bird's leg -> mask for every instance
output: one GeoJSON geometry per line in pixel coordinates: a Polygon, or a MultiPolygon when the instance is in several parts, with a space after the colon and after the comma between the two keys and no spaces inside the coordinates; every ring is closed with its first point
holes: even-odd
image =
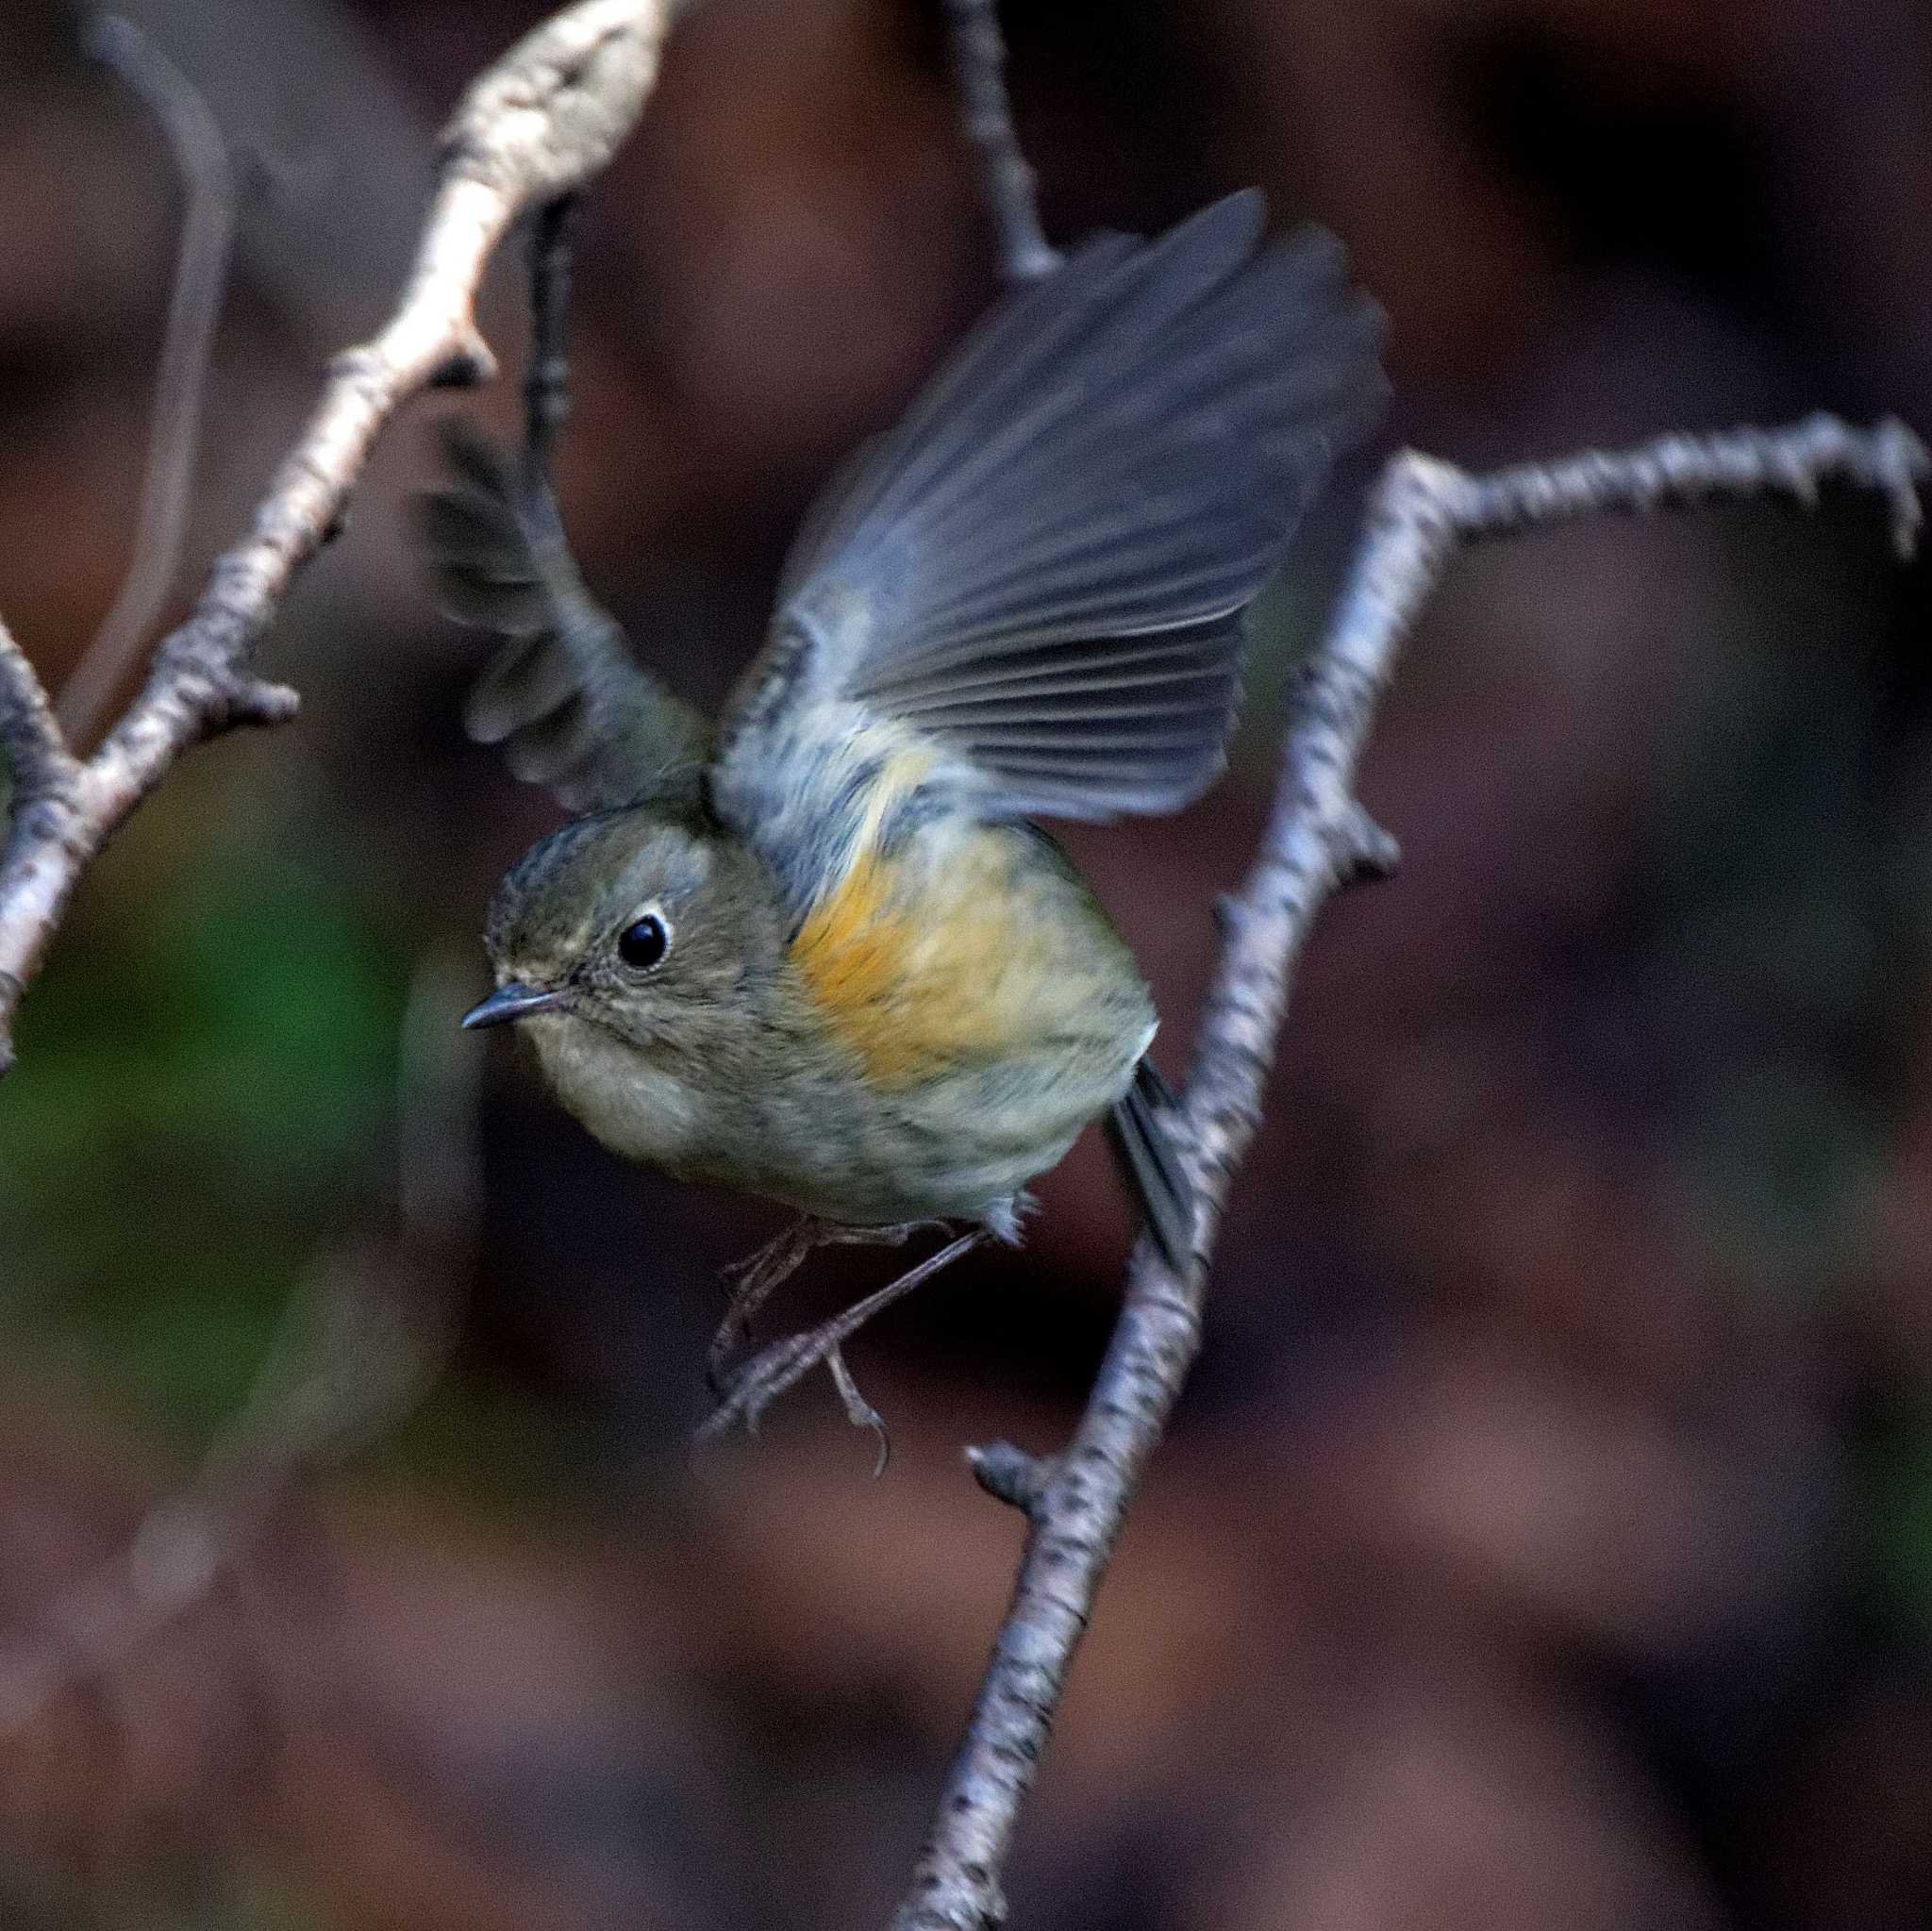
{"type": "Polygon", "coordinates": [[[744,1260],[724,1268],[722,1278],[729,1298],[726,1311],[708,1348],[707,1378],[714,1392],[723,1392],[724,1364],[731,1353],[748,1338],[751,1320],[773,1292],[796,1270],[823,1237],[824,1224],[808,1214],[800,1216],[744,1260]]]}
{"type": "Polygon", "coordinates": [[[842,1344],[874,1316],[951,1264],[988,1236],[985,1228],[974,1226],[885,1286],[815,1329],[789,1338],[761,1351],[729,1378],[719,1405],[698,1430],[699,1440],[713,1438],[741,1422],[754,1436],[767,1407],[822,1362],[828,1369],[852,1424],[873,1429],[880,1438],[879,1473],[885,1468],[891,1446],[882,1419],[858,1390],[842,1356],[842,1344]]]}
{"type": "Polygon", "coordinates": [[[848,1225],[803,1214],[742,1262],[735,1263],[723,1270],[723,1280],[730,1298],[726,1312],[708,1349],[708,1380],[715,1393],[724,1392],[724,1361],[749,1336],[751,1320],[770,1296],[818,1245],[857,1244],[900,1245],[922,1227],[944,1223],[918,1222],[874,1227],[848,1225]]]}

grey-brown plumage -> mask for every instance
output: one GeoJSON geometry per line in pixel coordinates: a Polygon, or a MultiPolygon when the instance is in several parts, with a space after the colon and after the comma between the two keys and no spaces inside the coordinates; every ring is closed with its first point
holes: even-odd
{"type": "Polygon", "coordinates": [[[620,1152],[858,1225],[962,1217],[1010,1233],[1019,1190],[1102,1115],[1157,1239],[1177,1266],[1191,1246],[1192,1201],[1164,1129],[1165,1093],[1143,1056],[1155,1024],[1146,988],[1107,918],[1058,849],[1024,820],[1170,810],[1198,795],[1220,769],[1238,695],[1242,619],[1341,445],[1358,434],[1381,400],[1377,312],[1345,283],[1340,249],[1312,231],[1263,245],[1259,195],[1219,202],[1152,243],[1099,236],[980,323],[894,427],[867,446],[807,519],[788,566],[771,632],[714,733],[642,672],[575,575],[548,500],[468,442],[452,448],[459,483],[425,511],[425,534],[452,608],[509,639],[471,703],[470,726],[573,808],[600,807],[525,855],[500,890],[488,938],[501,990],[475,1017],[520,1019],[565,1104],[620,1152]]]}
{"type": "Polygon", "coordinates": [[[449,614],[506,639],[473,690],[463,718],[476,741],[499,745],[514,776],[549,789],[569,810],[602,808],[630,803],[670,773],[700,770],[710,749],[708,724],[641,666],[622,630],[586,591],[570,553],[546,479],[522,474],[455,417],[441,425],[451,486],[421,500],[418,529],[441,599],[449,614]]]}

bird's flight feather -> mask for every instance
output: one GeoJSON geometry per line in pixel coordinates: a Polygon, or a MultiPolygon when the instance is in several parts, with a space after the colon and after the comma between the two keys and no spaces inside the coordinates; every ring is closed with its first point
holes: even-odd
{"type": "Polygon", "coordinates": [[[620,626],[589,594],[575,566],[546,482],[526,476],[454,419],[442,426],[452,483],[419,504],[420,532],[442,602],[453,617],[495,632],[506,641],[474,689],[465,708],[466,728],[480,742],[499,744],[514,775],[545,787],[574,812],[623,806],[661,785],[672,772],[700,770],[711,739],[708,723],[641,668],[620,626]]]}
{"type": "Polygon", "coordinates": [[[1106,816],[1178,808],[1218,774],[1238,695],[1243,609],[1272,573],[1338,449],[1358,434],[1382,400],[1379,312],[1345,281],[1340,246],[1313,230],[1260,246],[1261,196],[1228,196],[1150,243],[1103,234],[998,308],[972,333],[895,428],[876,440],[811,515],[787,571],[770,639],[725,719],[712,792],[724,813],[754,840],[797,767],[874,722],[935,751],[934,776],[964,783],[981,815],[1106,816]]]}
{"type": "MultiPolygon", "coordinates": [[[[794,959],[821,1000],[892,1017],[910,993],[896,978],[875,997],[865,990],[891,960],[880,934],[911,927],[922,907],[898,905],[888,854],[902,829],[954,812],[982,825],[1031,815],[1091,818],[1178,808],[1219,773],[1238,698],[1245,608],[1274,571],[1335,458],[1381,407],[1380,313],[1346,281],[1340,245],[1313,230],[1264,244],[1262,197],[1251,191],[1218,202],[1152,242],[1102,234],[1000,305],[974,329],[897,424],[858,450],[808,514],[788,563],[771,632],[717,732],[639,667],[618,627],[590,598],[571,561],[547,486],[455,432],[448,450],[458,484],[427,501],[422,519],[440,585],[453,612],[508,640],[471,697],[469,729],[575,811],[628,804],[709,761],[705,793],[712,812],[767,860],[792,917],[794,959]]],[[[1172,1102],[1144,1058],[1109,1121],[1116,1151],[1171,1265],[1189,1263],[1192,1193],[1163,1124],[1172,1102]]],[[[873,1047],[906,1057],[903,1017],[873,1047]]],[[[958,1003],[947,1009],[946,1051],[958,1047],[958,1003]]]]}

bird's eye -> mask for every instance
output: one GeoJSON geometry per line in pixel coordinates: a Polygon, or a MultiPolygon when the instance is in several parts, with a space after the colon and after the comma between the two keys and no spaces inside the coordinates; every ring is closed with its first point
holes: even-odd
{"type": "Polygon", "coordinates": [[[624,929],[617,941],[619,956],[625,964],[636,971],[647,971],[660,963],[669,949],[670,930],[664,919],[657,912],[647,912],[624,929]]]}

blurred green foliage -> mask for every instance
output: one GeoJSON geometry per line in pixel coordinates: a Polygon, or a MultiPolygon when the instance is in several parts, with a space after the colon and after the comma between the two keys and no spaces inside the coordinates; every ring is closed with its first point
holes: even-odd
{"type": "Polygon", "coordinates": [[[120,1901],[76,1887],[50,1882],[36,1884],[25,1871],[0,1864],[0,1920],[12,1931],[322,1931],[328,1921],[292,1893],[244,1870],[221,1873],[200,1864],[178,1872],[171,1888],[162,1873],[143,1896],[120,1901]]]}
{"type": "Polygon", "coordinates": [[[1920,1638],[1932,1634],[1932,1409],[1926,1409],[1890,1430],[1878,1451],[1864,1457],[1864,1486],[1873,1508],[1877,1597],[1883,1604],[1913,1623],[1920,1638]]]}
{"type": "Polygon", "coordinates": [[[363,901],[350,853],[235,804],[198,818],[193,844],[162,850],[141,820],[91,878],[18,1024],[19,1062],[0,1111],[0,1312],[53,1345],[98,1360],[180,1421],[196,1424],[241,1399],[303,1262],[378,1181],[388,1151],[394,1045],[406,983],[404,939],[363,901]]]}

